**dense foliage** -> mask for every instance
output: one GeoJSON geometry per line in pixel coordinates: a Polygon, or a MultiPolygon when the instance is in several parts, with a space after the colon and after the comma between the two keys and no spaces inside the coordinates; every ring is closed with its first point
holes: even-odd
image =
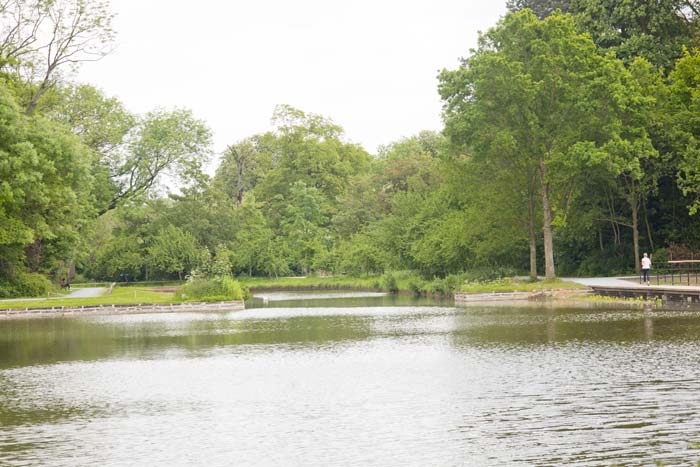
{"type": "Polygon", "coordinates": [[[458,69],[441,71],[438,90],[443,100],[445,130],[409,136],[380,148],[374,155],[345,139],[342,128],[329,118],[282,105],[272,115],[273,130],[232,143],[221,155],[212,177],[202,171],[211,154],[211,136],[206,124],[184,109],[160,110],[134,115],[118,100],[89,85],[67,81],[60,56],[51,70],[34,65],[47,62],[30,26],[53,7],[81,12],[82,27],[69,44],[83,52],[105,53],[113,38],[107,4],[90,9],[86,2],[33,2],[16,0],[0,6],[0,18],[6,39],[0,48],[0,296],[40,294],[64,277],[80,274],[93,279],[126,281],[209,277],[208,282],[191,281],[186,294],[229,297],[231,276],[356,275],[383,274],[382,287],[392,289],[407,276],[416,290],[446,291],[467,278],[507,274],[585,275],[626,273],[635,269],[642,250],[661,255],[669,248],[700,252],[700,100],[699,9],[696,1],[629,2],[625,0],[509,1],[510,12],[486,32],[458,69]],[[12,19],[20,12],[31,14],[14,36],[12,19]],[[177,184],[174,193],[164,187],[177,184]]]}

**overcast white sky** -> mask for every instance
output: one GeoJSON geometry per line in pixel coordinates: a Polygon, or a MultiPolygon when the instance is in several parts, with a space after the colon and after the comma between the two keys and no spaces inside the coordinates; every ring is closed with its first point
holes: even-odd
{"type": "Polygon", "coordinates": [[[247,0],[111,0],[117,34],[116,52],[101,61],[83,65],[78,79],[101,88],[106,94],[120,98],[131,112],[143,113],[158,107],[168,109],[180,107],[189,108],[213,130],[216,152],[251,135],[269,130],[273,108],[280,103],[328,117],[344,128],[347,140],[357,143],[373,154],[377,147],[426,130],[441,130],[441,103],[437,93],[437,72],[443,68],[454,69],[476,44],[478,33],[494,25],[505,12],[505,0],[344,0],[247,0]]]}

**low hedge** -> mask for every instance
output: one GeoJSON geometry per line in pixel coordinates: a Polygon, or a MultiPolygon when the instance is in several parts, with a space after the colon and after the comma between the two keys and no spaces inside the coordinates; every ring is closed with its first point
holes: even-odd
{"type": "Polygon", "coordinates": [[[240,283],[229,277],[222,277],[194,279],[188,282],[178,290],[178,294],[179,298],[184,301],[216,301],[239,300],[245,299],[247,294],[240,283]]]}

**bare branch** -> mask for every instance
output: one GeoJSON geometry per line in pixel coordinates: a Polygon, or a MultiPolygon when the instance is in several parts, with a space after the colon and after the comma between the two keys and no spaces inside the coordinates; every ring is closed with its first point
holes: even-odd
{"type": "Polygon", "coordinates": [[[110,26],[114,15],[108,11],[108,2],[88,0],[0,0],[0,58],[5,59],[0,63],[0,67],[11,71],[35,89],[26,105],[25,111],[28,115],[33,111],[42,95],[55,84],[57,72],[67,64],[72,66],[101,59],[112,51],[110,46],[114,38],[114,32],[110,26]]]}

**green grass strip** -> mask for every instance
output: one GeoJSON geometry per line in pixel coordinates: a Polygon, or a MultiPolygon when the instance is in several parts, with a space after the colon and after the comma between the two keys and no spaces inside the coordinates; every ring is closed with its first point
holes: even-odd
{"type": "Polygon", "coordinates": [[[500,280],[485,282],[474,282],[466,283],[458,289],[462,292],[484,293],[491,292],[526,292],[542,290],[561,289],[582,289],[587,287],[573,282],[563,281],[558,279],[538,281],[533,282],[527,281],[523,281],[511,278],[500,279],[500,280]]]}
{"type": "Polygon", "coordinates": [[[54,298],[38,300],[20,300],[4,301],[0,302],[0,309],[62,307],[106,305],[161,304],[175,303],[179,302],[173,292],[159,292],[151,287],[137,287],[115,287],[111,294],[98,297],[82,298],[54,298]]]}

